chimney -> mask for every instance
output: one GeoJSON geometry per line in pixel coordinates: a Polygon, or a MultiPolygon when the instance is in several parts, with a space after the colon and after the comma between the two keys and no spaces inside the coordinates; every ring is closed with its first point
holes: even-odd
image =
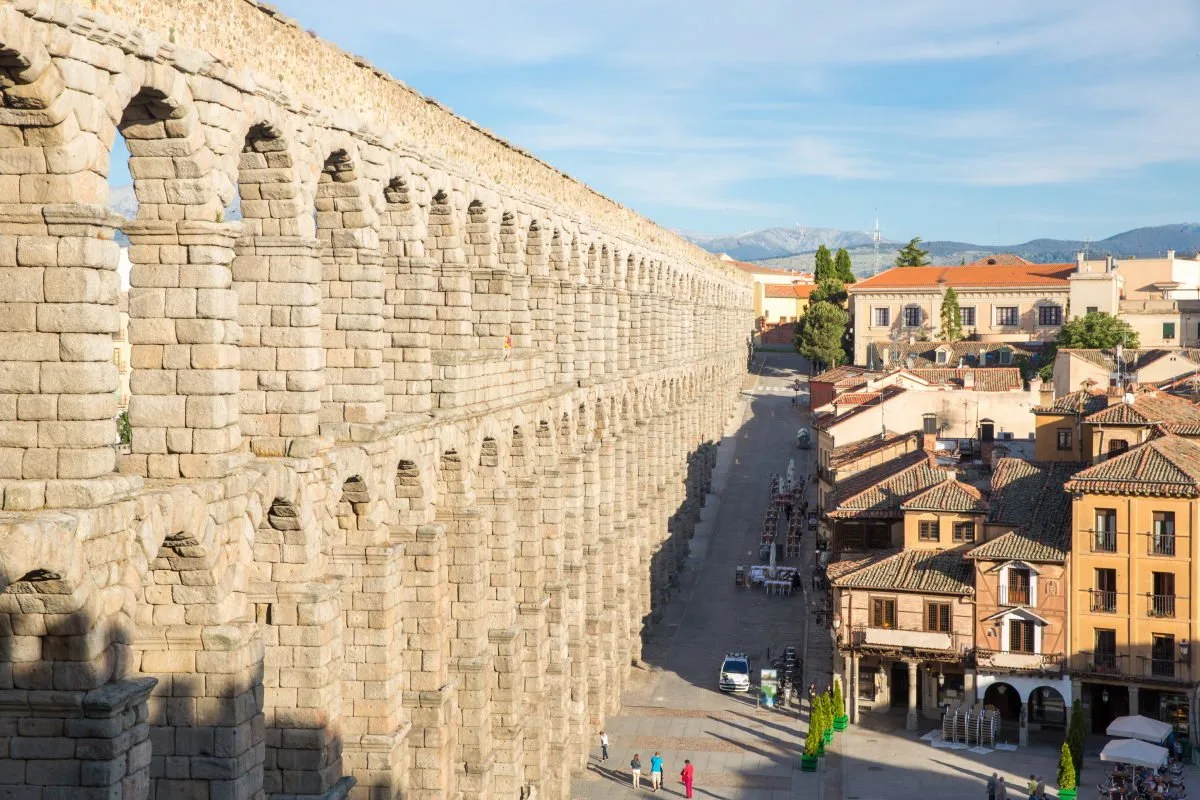
{"type": "Polygon", "coordinates": [[[922,447],[927,453],[931,455],[936,452],[937,432],[937,424],[936,415],[932,413],[923,413],[922,443],[922,447]]]}
{"type": "Polygon", "coordinates": [[[1168,249],[1166,257],[1168,261],[1174,261],[1176,251],[1172,249],[1168,249]]]}
{"type": "Polygon", "coordinates": [[[995,441],[985,441],[981,443],[981,459],[983,464],[989,467],[994,467],[995,457],[995,450],[996,446],[995,441]]]}
{"type": "Polygon", "coordinates": [[[1114,268],[1114,259],[1112,255],[1107,255],[1105,259],[1105,272],[1109,273],[1113,272],[1114,268]]]}
{"type": "Polygon", "coordinates": [[[957,482],[957,473],[953,470],[947,470],[945,474],[946,478],[945,477],[946,482],[957,482]]]}
{"type": "Polygon", "coordinates": [[[973,369],[968,369],[963,371],[962,380],[964,389],[971,390],[975,389],[975,373],[973,369]]]}
{"type": "Polygon", "coordinates": [[[1076,263],[1077,271],[1081,272],[1085,271],[1085,253],[1081,250],[1076,252],[1076,263]]]}

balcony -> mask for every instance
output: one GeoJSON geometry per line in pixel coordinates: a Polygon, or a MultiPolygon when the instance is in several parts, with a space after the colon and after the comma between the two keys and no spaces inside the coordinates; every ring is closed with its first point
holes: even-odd
{"type": "Polygon", "coordinates": [[[857,627],[852,630],[852,642],[855,647],[865,646],[904,649],[903,648],[950,651],[955,650],[954,637],[949,633],[889,628],[857,627]]]}
{"type": "Polygon", "coordinates": [[[1092,613],[1102,613],[1113,614],[1117,613],[1117,593],[1113,591],[1092,590],[1087,593],[1090,595],[1090,609],[1092,613]]]}
{"type": "Polygon", "coordinates": [[[975,658],[977,667],[985,669],[1038,672],[1061,673],[1064,667],[1065,657],[1061,654],[1035,654],[1015,652],[1007,652],[975,648],[975,658]]]}
{"type": "Polygon", "coordinates": [[[1168,556],[1173,557],[1176,553],[1176,536],[1173,534],[1150,534],[1149,539],[1149,555],[1154,556],[1168,556]]]}
{"type": "Polygon", "coordinates": [[[1148,614],[1150,617],[1165,618],[1174,618],[1176,615],[1175,611],[1176,599],[1176,595],[1148,595],[1148,614]]]}
{"type": "Polygon", "coordinates": [[[1109,651],[1083,651],[1071,658],[1071,672],[1078,675],[1134,677],[1157,681],[1190,683],[1188,659],[1159,658],[1150,656],[1140,656],[1132,657],[1126,654],[1109,651]]]}
{"type": "Polygon", "coordinates": [[[1098,553],[1113,553],[1117,552],[1117,535],[1115,531],[1109,530],[1090,530],[1090,540],[1091,552],[1098,553]]]}
{"type": "Polygon", "coordinates": [[[1178,665],[1174,659],[1166,658],[1148,658],[1142,657],[1144,671],[1148,667],[1148,676],[1152,677],[1169,678],[1175,678],[1178,670],[1178,665]]]}
{"type": "Polygon", "coordinates": [[[1074,656],[1071,661],[1073,673],[1077,673],[1097,675],[1119,675],[1128,673],[1128,657],[1124,654],[1119,654],[1113,651],[1082,651],[1074,656]]]}

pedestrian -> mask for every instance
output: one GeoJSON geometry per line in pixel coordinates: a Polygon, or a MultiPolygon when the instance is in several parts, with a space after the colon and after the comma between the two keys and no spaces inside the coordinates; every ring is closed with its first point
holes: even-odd
{"type": "Polygon", "coordinates": [[[631,783],[634,788],[640,790],[642,766],[640,759],[640,754],[635,753],[630,763],[631,769],[631,783]]]}
{"type": "Polygon", "coordinates": [[[1046,797],[1046,788],[1045,781],[1039,776],[1037,780],[1036,790],[1035,793],[1039,800],[1046,797]]]}
{"type": "Polygon", "coordinates": [[[606,732],[602,730],[599,732],[599,736],[601,749],[601,761],[607,761],[609,757],[608,750],[609,744],[609,740],[606,732]]]}
{"type": "Polygon", "coordinates": [[[820,574],[820,569],[818,565],[814,564],[811,571],[811,586],[813,590],[817,590],[820,574]]]}
{"type": "Polygon", "coordinates": [[[650,762],[650,774],[652,786],[652,792],[656,792],[662,786],[663,766],[663,760],[659,752],[656,751],[650,762]]]}
{"type": "Polygon", "coordinates": [[[998,772],[993,772],[992,776],[987,781],[987,790],[988,800],[997,800],[996,795],[998,783],[998,772]]]}
{"type": "Polygon", "coordinates": [[[1008,800],[1008,792],[1006,782],[1004,777],[1000,776],[997,783],[996,796],[996,800],[1008,800]]]}
{"type": "Polygon", "coordinates": [[[1035,800],[1036,794],[1037,781],[1034,775],[1030,774],[1027,785],[1029,800],[1035,800]]]}
{"type": "Polygon", "coordinates": [[[685,798],[693,798],[694,768],[689,760],[685,759],[685,763],[681,775],[681,781],[685,788],[685,798]]]}

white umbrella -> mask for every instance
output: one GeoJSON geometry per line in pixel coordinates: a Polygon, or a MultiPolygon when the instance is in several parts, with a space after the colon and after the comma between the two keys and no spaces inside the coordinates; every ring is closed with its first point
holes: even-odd
{"type": "Polygon", "coordinates": [[[787,474],[788,481],[789,483],[793,482],[795,469],[794,459],[789,459],[787,474]]]}
{"type": "Polygon", "coordinates": [[[1125,763],[1155,769],[1167,764],[1168,752],[1165,748],[1136,739],[1116,739],[1108,743],[1101,752],[1100,757],[1102,761],[1125,763]]]}
{"type": "Polygon", "coordinates": [[[1139,715],[1118,717],[1107,728],[1106,732],[1108,736],[1130,739],[1135,739],[1157,744],[1164,741],[1173,729],[1170,724],[1158,721],[1139,715]]]}

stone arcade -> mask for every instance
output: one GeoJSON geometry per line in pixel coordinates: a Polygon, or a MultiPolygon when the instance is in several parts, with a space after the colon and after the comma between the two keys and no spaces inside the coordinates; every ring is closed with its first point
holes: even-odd
{"type": "Polygon", "coordinates": [[[0,2],[0,768],[0,794],[24,798],[562,798],[640,655],[641,635],[669,593],[707,487],[714,447],[738,397],[752,312],[749,281],[706,254],[248,0],[91,0],[86,9],[56,0],[0,2]],[[116,442],[112,337],[118,326],[118,229],[130,239],[131,446],[122,452],[116,442]],[[105,211],[110,150],[118,132],[126,139],[139,207],[136,221],[105,211]],[[224,221],[236,190],[245,219],[224,221]]]}

